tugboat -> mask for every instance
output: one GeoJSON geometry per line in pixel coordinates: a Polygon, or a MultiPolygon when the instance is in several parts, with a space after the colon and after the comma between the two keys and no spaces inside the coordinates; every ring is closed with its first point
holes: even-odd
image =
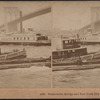
{"type": "Polygon", "coordinates": [[[80,47],[80,39],[72,38],[68,38],[70,39],[62,39],[63,49],[76,48],[80,47]]]}
{"type": "Polygon", "coordinates": [[[61,48],[57,50],[53,50],[52,54],[53,62],[53,66],[55,66],[58,65],[56,66],[63,65],[72,65],[84,63],[88,63],[92,60],[95,59],[99,59],[100,57],[100,50],[99,52],[95,52],[89,53],[88,54],[87,49],[88,48],[79,46],[79,44],[74,45],[76,41],[72,41],[74,40],[72,39],[66,41],[71,41],[66,43],[68,44],[65,44],[65,41],[64,43],[62,39],[62,46],[63,44],[62,48],[61,48]],[[71,46],[69,46],[70,43],[71,46]]]}

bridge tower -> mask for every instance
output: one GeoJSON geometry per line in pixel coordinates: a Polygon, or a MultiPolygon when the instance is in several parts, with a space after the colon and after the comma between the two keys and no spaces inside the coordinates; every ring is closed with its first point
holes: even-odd
{"type": "Polygon", "coordinates": [[[100,26],[98,22],[99,20],[100,22],[100,7],[91,7],[91,24],[92,34],[94,34],[99,31],[100,31],[100,26]]]}
{"type": "Polygon", "coordinates": [[[5,7],[4,10],[4,15],[5,29],[6,33],[18,31],[18,24],[10,24],[8,23],[19,18],[20,16],[20,10],[16,7],[5,7]]]}

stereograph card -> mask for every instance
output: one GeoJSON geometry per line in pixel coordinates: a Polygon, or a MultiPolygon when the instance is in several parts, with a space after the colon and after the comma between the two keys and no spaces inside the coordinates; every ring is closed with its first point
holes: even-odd
{"type": "Polygon", "coordinates": [[[21,98],[22,99],[26,98],[31,99],[41,98],[52,99],[52,98],[56,99],[61,98],[100,98],[100,2],[98,1],[8,1],[0,1],[0,99],[17,99],[21,98]]]}

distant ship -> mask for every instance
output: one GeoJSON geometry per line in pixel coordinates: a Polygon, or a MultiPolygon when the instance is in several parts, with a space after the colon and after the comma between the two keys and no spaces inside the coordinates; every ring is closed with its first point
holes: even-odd
{"type": "Polygon", "coordinates": [[[77,32],[80,34],[77,34],[77,36],[83,44],[100,44],[100,27],[99,29],[100,24],[99,26],[100,22],[99,21],[97,25],[97,22],[94,27],[88,26],[83,27],[83,29],[80,29],[80,32],[77,32]]]}
{"type": "Polygon", "coordinates": [[[7,34],[0,34],[0,42],[1,46],[3,44],[9,44],[24,45],[37,45],[35,46],[49,45],[47,46],[51,45],[51,41],[49,37],[45,35],[43,35],[39,33],[35,33],[35,34],[31,32],[29,33],[12,33],[14,32],[7,34]]]}
{"type": "Polygon", "coordinates": [[[100,44],[100,34],[88,34],[80,38],[80,42],[82,42],[84,44],[100,44]]]}

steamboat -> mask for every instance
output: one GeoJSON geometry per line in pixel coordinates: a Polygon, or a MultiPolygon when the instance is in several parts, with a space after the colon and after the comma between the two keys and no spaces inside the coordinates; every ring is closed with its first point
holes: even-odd
{"type": "Polygon", "coordinates": [[[0,37],[0,44],[3,45],[3,44],[6,45],[10,44],[19,45],[33,45],[40,46],[44,45],[47,46],[45,45],[50,46],[51,45],[51,41],[49,37],[45,35],[43,35],[39,33],[31,33],[33,32],[29,33],[25,33],[27,32],[21,33],[16,32],[18,33],[11,32],[13,33],[5,34],[1,34],[0,37]]]}
{"type": "Polygon", "coordinates": [[[62,47],[60,47],[60,49],[53,50],[52,54],[53,62],[53,66],[68,65],[74,65],[83,64],[98,63],[97,60],[98,59],[100,59],[100,51],[96,52],[87,53],[89,52],[87,52],[87,48],[85,47],[83,47],[78,44],[79,43],[79,39],[78,41],[74,40],[73,42],[73,39],[69,39],[71,40],[66,40],[67,42],[66,44],[62,39],[62,47]],[[76,44],[76,45],[73,44],[77,43],[76,44]],[[70,43],[71,46],[69,46],[70,43]],[[69,41],[71,42],[68,42],[69,41]]]}

